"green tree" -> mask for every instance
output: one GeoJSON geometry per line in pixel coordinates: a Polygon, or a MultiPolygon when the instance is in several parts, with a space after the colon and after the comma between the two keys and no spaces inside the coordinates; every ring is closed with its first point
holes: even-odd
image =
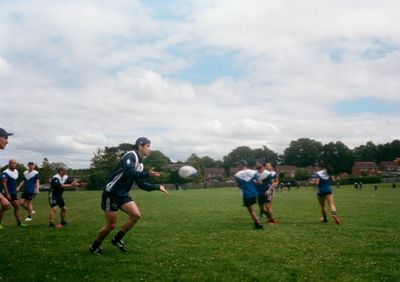
{"type": "Polygon", "coordinates": [[[266,146],[262,146],[264,147],[256,149],[253,150],[253,154],[256,159],[263,159],[263,160],[274,164],[278,163],[278,154],[271,150],[266,146]]]}
{"type": "Polygon", "coordinates": [[[285,149],[284,154],[284,163],[289,165],[293,165],[303,167],[314,165],[318,161],[319,161],[322,144],[321,142],[312,139],[306,138],[302,138],[291,142],[288,148],[285,149]]]}
{"type": "Polygon", "coordinates": [[[322,161],[328,164],[332,165],[335,173],[339,173],[344,172],[351,173],[352,166],[354,161],[353,151],[346,146],[346,145],[339,141],[335,142],[331,142],[323,145],[320,154],[322,161]]]}
{"type": "Polygon", "coordinates": [[[250,164],[248,165],[253,165],[255,164],[255,160],[254,153],[252,149],[246,146],[241,146],[236,148],[226,156],[223,157],[223,167],[226,169],[237,166],[238,161],[243,160],[241,159],[245,160],[250,164]]]}
{"type": "Polygon", "coordinates": [[[149,155],[149,156],[144,159],[144,164],[146,168],[153,168],[158,171],[159,171],[163,170],[164,166],[167,164],[171,162],[171,160],[161,152],[157,150],[153,150],[149,155]]]}
{"type": "Polygon", "coordinates": [[[379,160],[377,147],[371,140],[364,145],[361,145],[353,149],[354,157],[355,161],[362,162],[376,162],[379,160]]]}

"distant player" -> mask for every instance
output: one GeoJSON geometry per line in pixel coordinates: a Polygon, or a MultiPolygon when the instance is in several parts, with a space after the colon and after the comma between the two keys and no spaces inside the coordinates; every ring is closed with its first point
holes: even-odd
{"type": "Polygon", "coordinates": [[[159,173],[151,170],[148,172],[143,171],[143,158],[147,157],[150,153],[150,140],[144,137],[141,137],[136,140],[133,151],[129,151],[123,156],[103,189],[102,201],[101,206],[104,211],[106,222],[100,230],[95,240],[88,250],[93,254],[102,254],[102,250],[100,246],[103,241],[116,226],[118,217],[118,210],[122,211],[128,215],[128,217],[121,227],[117,234],[112,238],[111,243],[117,247],[121,252],[126,252],[127,250],[122,239],[126,234],[138,221],[141,217],[140,211],[136,204],[129,195],[129,191],[135,182],[141,189],[148,191],[160,191],[169,194],[163,185],[151,184],[145,181],[148,176],[160,176],[159,173]]]}
{"type": "Polygon", "coordinates": [[[239,162],[240,170],[235,174],[235,178],[237,182],[239,188],[242,192],[243,201],[243,205],[248,211],[250,216],[254,222],[255,229],[263,229],[263,226],[260,221],[258,217],[254,208],[254,204],[256,204],[257,200],[258,193],[256,183],[258,180],[257,171],[253,170],[247,168],[247,163],[244,159],[239,162]]]}
{"type": "Polygon", "coordinates": [[[32,202],[35,196],[35,195],[39,193],[40,181],[40,176],[38,172],[34,169],[35,165],[33,162],[28,162],[28,169],[23,174],[23,180],[17,188],[18,192],[23,185],[24,191],[21,197],[20,203],[22,207],[28,211],[28,215],[25,219],[25,221],[32,221],[33,207],[32,202]]]}
{"type": "Polygon", "coordinates": [[[257,172],[257,176],[258,180],[256,181],[258,194],[257,199],[257,200],[259,207],[259,217],[262,218],[264,214],[268,216],[267,214],[266,204],[268,200],[268,196],[269,196],[267,192],[270,188],[269,181],[269,177],[270,173],[269,171],[265,169],[265,165],[263,160],[256,160],[256,164],[255,165],[257,172]]]}
{"type": "MultiPolygon", "coordinates": [[[[13,135],[13,133],[9,133],[5,130],[2,128],[0,128],[0,149],[3,150],[4,150],[8,143],[8,137],[13,135]]],[[[7,198],[1,193],[0,194],[0,202],[1,206],[0,208],[4,211],[10,209],[10,204],[7,198]]]]}
{"type": "Polygon", "coordinates": [[[267,180],[269,185],[269,189],[267,191],[267,200],[265,205],[267,213],[268,221],[271,224],[277,224],[281,223],[279,221],[274,219],[272,205],[273,196],[275,189],[279,184],[279,182],[278,175],[274,169],[274,168],[271,163],[265,163],[265,169],[270,172],[269,173],[267,180]]]}
{"type": "MultiPolygon", "coordinates": [[[[13,207],[14,211],[14,215],[17,221],[17,225],[23,227],[28,226],[21,222],[19,212],[19,201],[17,197],[17,182],[19,174],[16,168],[17,164],[16,160],[13,159],[9,161],[8,169],[4,170],[1,176],[2,180],[3,190],[3,194],[9,201],[13,207]]],[[[4,214],[4,210],[0,210],[0,229],[2,228],[1,223],[4,214]]]]}
{"type": "Polygon", "coordinates": [[[59,228],[63,227],[67,224],[66,219],[66,209],[64,200],[63,195],[64,189],[74,186],[79,186],[80,184],[71,180],[67,174],[67,170],[61,167],[57,169],[57,174],[53,176],[51,181],[49,193],[49,200],[50,210],[48,218],[49,218],[49,227],[53,228],[54,227],[59,228]],[[61,208],[60,213],[61,223],[56,225],[54,222],[57,209],[57,205],[61,208]]]}
{"type": "Polygon", "coordinates": [[[325,202],[327,202],[331,210],[332,216],[336,224],[340,224],[340,220],[336,213],[336,208],[334,204],[332,189],[332,185],[333,177],[330,175],[334,172],[327,165],[320,163],[319,168],[320,170],[315,173],[311,181],[316,187],[318,200],[320,205],[322,215],[321,222],[327,223],[327,214],[325,208],[325,202]]]}

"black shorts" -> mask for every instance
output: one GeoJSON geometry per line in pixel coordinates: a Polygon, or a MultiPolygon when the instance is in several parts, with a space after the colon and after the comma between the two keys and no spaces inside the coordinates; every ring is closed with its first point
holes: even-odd
{"type": "Polygon", "coordinates": [[[17,194],[10,194],[10,196],[11,200],[9,201],[17,201],[18,199],[17,194]]]}
{"type": "Polygon", "coordinates": [[[29,200],[32,201],[34,199],[35,195],[35,193],[30,193],[24,192],[23,194],[22,192],[21,199],[29,200]]]}
{"type": "Polygon", "coordinates": [[[65,203],[63,197],[61,196],[56,197],[53,193],[49,193],[49,203],[50,207],[60,206],[58,207],[63,208],[65,207],[65,203]]]}
{"type": "Polygon", "coordinates": [[[257,197],[251,197],[249,198],[243,198],[243,206],[248,207],[254,205],[257,201],[257,197]]]}
{"type": "Polygon", "coordinates": [[[121,206],[129,202],[133,201],[131,197],[129,196],[118,196],[105,192],[103,192],[102,197],[101,208],[105,211],[117,211],[119,210],[121,206]]]}

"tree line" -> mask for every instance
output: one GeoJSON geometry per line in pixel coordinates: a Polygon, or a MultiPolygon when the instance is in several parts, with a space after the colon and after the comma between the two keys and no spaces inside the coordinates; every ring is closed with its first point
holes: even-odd
{"type": "MultiPolygon", "coordinates": [[[[310,166],[314,166],[317,162],[323,162],[331,165],[336,173],[351,173],[353,163],[359,161],[368,161],[377,162],[394,160],[395,158],[400,156],[400,140],[396,140],[383,144],[375,144],[371,141],[357,147],[351,149],[343,143],[339,141],[325,144],[317,140],[306,138],[300,138],[290,142],[289,146],[284,150],[283,154],[279,154],[270,149],[266,145],[259,148],[253,149],[247,146],[240,146],[234,149],[220,160],[216,160],[209,156],[200,156],[193,154],[186,160],[178,161],[178,163],[188,163],[194,166],[201,171],[205,168],[224,168],[228,176],[230,167],[236,167],[238,160],[246,159],[250,166],[254,166],[257,159],[261,159],[270,162],[274,165],[293,165],[302,168],[310,166]]],[[[90,167],[86,169],[70,170],[70,175],[81,177],[87,183],[89,189],[98,189],[102,187],[117,164],[122,155],[133,149],[133,144],[127,143],[122,143],[117,146],[101,148],[96,151],[93,156],[90,163],[90,167]]],[[[176,169],[168,169],[166,165],[171,163],[170,158],[158,150],[154,150],[144,161],[145,167],[154,169],[161,172],[161,177],[156,180],[163,183],[182,183],[184,181],[178,177],[176,169]]],[[[66,166],[62,163],[52,163],[46,157],[42,163],[36,167],[41,176],[41,183],[46,183],[49,177],[53,176],[56,172],[56,168],[60,166],[66,166]]],[[[308,172],[300,169],[297,173],[299,174],[299,178],[305,178],[308,172]]],[[[21,175],[25,168],[23,165],[19,164],[17,168],[21,175]]]]}

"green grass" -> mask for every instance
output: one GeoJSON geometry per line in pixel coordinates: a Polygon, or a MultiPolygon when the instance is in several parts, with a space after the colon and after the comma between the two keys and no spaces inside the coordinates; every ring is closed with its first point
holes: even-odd
{"type": "MultiPolygon", "coordinates": [[[[261,231],[254,229],[247,211],[241,205],[241,196],[237,188],[202,189],[173,192],[168,197],[158,192],[149,193],[135,189],[133,195],[142,213],[142,218],[133,230],[124,239],[130,252],[121,254],[109,241],[111,236],[103,243],[104,256],[89,255],[88,249],[103,221],[103,214],[100,208],[100,192],[64,192],[68,210],[68,226],[61,229],[51,229],[47,227],[47,193],[41,193],[34,202],[37,213],[28,228],[17,228],[11,212],[7,212],[3,221],[4,230],[0,230],[0,280],[20,281],[24,280],[47,281],[53,280],[64,281],[280,281],[400,281],[400,191],[394,191],[388,186],[382,187],[376,192],[366,184],[362,191],[356,191],[350,186],[335,190],[335,203],[343,224],[336,226],[331,219],[327,225],[319,222],[320,214],[314,191],[304,189],[275,193],[274,206],[276,217],[283,223],[277,226],[269,226],[261,231]]],[[[126,217],[120,213],[119,224],[126,217]]]]}

